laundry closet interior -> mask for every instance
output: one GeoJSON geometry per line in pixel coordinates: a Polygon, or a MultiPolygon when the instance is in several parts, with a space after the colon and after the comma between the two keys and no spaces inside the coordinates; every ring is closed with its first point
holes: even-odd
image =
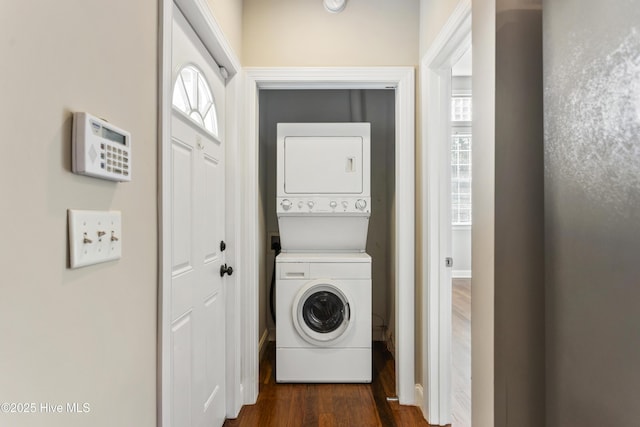
{"type": "Polygon", "coordinates": [[[276,328],[271,311],[276,305],[274,272],[276,250],[272,250],[274,241],[279,241],[279,230],[277,212],[277,153],[278,123],[370,123],[370,213],[365,251],[371,258],[371,339],[377,341],[386,341],[390,351],[394,353],[394,336],[395,276],[394,255],[395,145],[395,89],[261,89],[259,93],[259,234],[260,238],[259,271],[260,282],[259,305],[259,318],[260,350],[264,351],[267,341],[276,341],[276,328]]]}

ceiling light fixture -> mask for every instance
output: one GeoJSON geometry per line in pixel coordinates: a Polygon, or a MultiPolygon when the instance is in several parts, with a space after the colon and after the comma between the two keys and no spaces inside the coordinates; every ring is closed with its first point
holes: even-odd
{"type": "Polygon", "coordinates": [[[323,3],[326,10],[332,13],[338,13],[340,12],[345,8],[346,4],[346,0],[323,0],[323,3]]]}

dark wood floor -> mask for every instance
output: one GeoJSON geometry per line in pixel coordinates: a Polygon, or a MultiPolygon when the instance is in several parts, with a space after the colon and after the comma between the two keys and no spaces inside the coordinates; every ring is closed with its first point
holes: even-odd
{"type": "Polygon", "coordinates": [[[452,362],[453,366],[452,375],[452,389],[453,393],[452,406],[452,427],[471,427],[471,315],[471,279],[453,279],[452,284],[452,362]]]}
{"type": "MultiPolygon", "coordinates": [[[[395,372],[393,358],[381,342],[375,342],[373,354],[373,382],[369,384],[276,384],[274,375],[275,357],[275,343],[270,343],[260,367],[260,391],[257,404],[244,406],[236,420],[226,420],[224,426],[294,427],[373,426],[429,426],[417,407],[402,406],[395,402],[388,402],[385,398],[395,395],[395,372]]],[[[452,386],[453,396],[453,427],[471,427],[471,382],[470,279],[454,279],[452,288],[453,376],[452,386]]]]}
{"type": "Polygon", "coordinates": [[[309,426],[327,427],[340,426],[350,427],[383,426],[429,426],[418,407],[400,405],[396,402],[388,402],[387,397],[395,396],[395,378],[394,361],[382,342],[375,342],[373,353],[373,380],[371,384],[277,384],[274,377],[275,355],[275,343],[270,343],[260,367],[260,389],[257,404],[244,406],[237,419],[225,421],[224,426],[228,427],[241,426],[245,427],[258,426],[296,427],[309,426]]]}

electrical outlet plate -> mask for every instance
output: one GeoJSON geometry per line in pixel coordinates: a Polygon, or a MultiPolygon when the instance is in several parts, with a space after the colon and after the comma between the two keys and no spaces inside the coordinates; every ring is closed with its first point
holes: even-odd
{"type": "Polygon", "coordinates": [[[269,233],[269,250],[274,250],[273,248],[275,243],[281,244],[280,243],[280,237],[279,233],[269,233]]]}
{"type": "Polygon", "coordinates": [[[122,251],[122,240],[121,211],[100,211],[76,210],[68,209],[68,218],[69,245],[70,255],[70,265],[72,269],[99,263],[120,259],[122,251]]]}

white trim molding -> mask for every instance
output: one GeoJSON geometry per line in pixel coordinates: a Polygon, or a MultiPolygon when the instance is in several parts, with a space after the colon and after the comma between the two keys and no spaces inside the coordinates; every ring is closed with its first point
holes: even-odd
{"type": "Polygon", "coordinates": [[[213,15],[209,6],[205,0],[174,0],[175,3],[186,18],[211,55],[219,66],[223,67],[228,75],[227,80],[231,78],[241,70],[240,62],[223,32],[221,27],[213,15]]]}
{"type": "Polygon", "coordinates": [[[269,333],[268,329],[265,329],[259,341],[259,361],[260,359],[261,361],[264,356],[267,349],[267,347],[270,341],[269,338],[269,333]]]}
{"type": "Polygon", "coordinates": [[[424,396],[422,411],[430,424],[441,425],[450,424],[452,420],[451,303],[451,270],[445,266],[445,258],[451,256],[450,185],[449,163],[450,158],[449,139],[451,84],[451,68],[471,45],[471,0],[461,0],[421,61],[420,67],[423,144],[424,149],[419,160],[422,169],[422,187],[426,192],[422,197],[423,224],[426,235],[422,236],[422,265],[426,266],[426,273],[421,284],[423,290],[422,311],[422,328],[426,334],[423,344],[423,374],[424,396]]]}
{"type": "Polygon", "coordinates": [[[246,281],[240,268],[244,259],[241,252],[242,232],[242,223],[238,218],[242,209],[242,199],[239,194],[242,171],[242,154],[239,131],[242,114],[242,104],[243,74],[240,69],[234,69],[227,79],[226,94],[226,129],[225,133],[226,147],[226,201],[225,233],[227,240],[226,261],[235,267],[237,272],[234,276],[228,276],[225,290],[226,302],[226,413],[227,418],[236,418],[240,411],[243,404],[241,379],[242,375],[242,366],[241,362],[242,352],[241,340],[242,308],[242,293],[243,285],[246,281]]]}
{"type": "Polygon", "coordinates": [[[421,408],[424,406],[424,390],[422,385],[420,384],[415,384],[415,405],[421,408]]]}
{"type": "Polygon", "coordinates": [[[452,273],[452,277],[455,278],[465,278],[470,279],[472,276],[472,271],[470,270],[453,270],[452,273]]]}
{"type": "Polygon", "coordinates": [[[395,272],[396,314],[396,392],[401,404],[413,404],[415,400],[414,333],[415,241],[415,110],[414,67],[364,67],[359,68],[246,68],[246,163],[244,187],[244,199],[245,261],[243,275],[250,284],[244,300],[248,311],[245,316],[243,350],[245,361],[245,399],[254,402],[258,392],[258,282],[259,242],[258,229],[258,155],[259,151],[258,124],[258,98],[260,90],[269,89],[396,89],[396,178],[395,182],[396,200],[395,222],[396,234],[395,272]]]}

